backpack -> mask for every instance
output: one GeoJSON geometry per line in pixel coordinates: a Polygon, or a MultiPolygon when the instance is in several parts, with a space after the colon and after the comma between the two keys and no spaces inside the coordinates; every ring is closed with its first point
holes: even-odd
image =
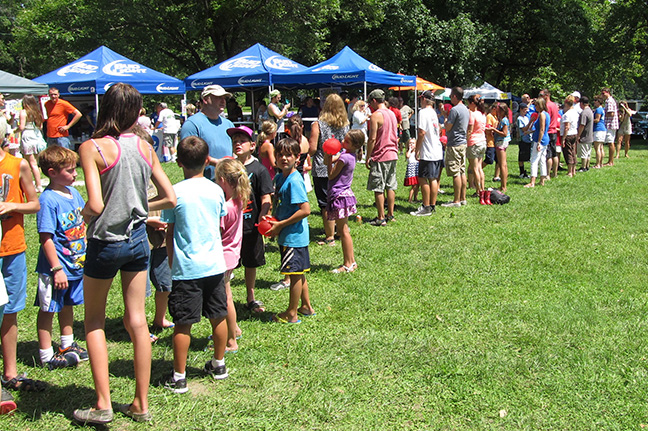
{"type": "Polygon", "coordinates": [[[491,194],[490,195],[490,200],[492,204],[497,204],[501,205],[506,204],[510,202],[510,196],[507,195],[503,193],[496,189],[490,189],[491,194]]]}

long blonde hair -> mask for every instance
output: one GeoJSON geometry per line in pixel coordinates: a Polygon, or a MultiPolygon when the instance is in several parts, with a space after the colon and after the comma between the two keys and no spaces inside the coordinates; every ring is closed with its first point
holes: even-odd
{"type": "Polygon", "coordinates": [[[251,187],[246,169],[243,164],[236,159],[223,159],[215,166],[215,179],[222,179],[232,187],[233,193],[232,199],[236,200],[242,203],[246,203],[251,193],[251,187]]]}
{"type": "Polygon", "coordinates": [[[271,135],[277,131],[277,124],[273,121],[265,120],[261,126],[261,130],[258,135],[257,140],[257,149],[267,140],[268,140],[271,135]]]}
{"type": "Polygon", "coordinates": [[[347,113],[343,100],[338,94],[333,93],[327,96],[320,114],[319,119],[323,121],[333,128],[341,128],[349,124],[347,113]]]}

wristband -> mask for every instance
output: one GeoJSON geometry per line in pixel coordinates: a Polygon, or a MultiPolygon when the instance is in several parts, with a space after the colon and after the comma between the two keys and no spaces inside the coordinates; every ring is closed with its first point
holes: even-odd
{"type": "Polygon", "coordinates": [[[59,266],[55,266],[50,269],[52,273],[56,272],[63,269],[63,266],[61,265],[57,265],[59,266]]]}

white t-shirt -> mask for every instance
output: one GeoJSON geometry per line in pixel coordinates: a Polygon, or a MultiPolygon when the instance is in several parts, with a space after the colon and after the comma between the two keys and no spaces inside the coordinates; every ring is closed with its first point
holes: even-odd
{"type": "Polygon", "coordinates": [[[174,134],[178,132],[179,128],[176,123],[175,116],[172,110],[168,108],[166,108],[159,112],[158,119],[162,127],[163,133],[168,134],[174,134]]]}
{"type": "Polygon", "coordinates": [[[430,107],[419,110],[419,117],[418,128],[426,132],[421,148],[419,158],[420,160],[431,161],[443,160],[443,149],[439,137],[439,124],[437,115],[434,109],[430,107]]]}
{"type": "Polygon", "coordinates": [[[569,123],[569,129],[566,134],[566,136],[570,136],[577,135],[578,129],[578,125],[579,115],[576,109],[572,108],[563,114],[561,121],[564,124],[569,123]]]}

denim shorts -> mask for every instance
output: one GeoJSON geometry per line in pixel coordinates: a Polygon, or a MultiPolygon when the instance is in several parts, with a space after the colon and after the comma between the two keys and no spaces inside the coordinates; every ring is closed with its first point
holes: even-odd
{"type": "Polygon", "coordinates": [[[0,265],[8,296],[8,302],[5,306],[4,313],[9,314],[16,313],[24,309],[26,304],[27,278],[26,253],[22,252],[17,254],[0,257],[0,265]]]}
{"type": "Polygon", "coordinates": [[[113,242],[108,242],[95,239],[89,239],[86,252],[86,260],[84,268],[84,275],[98,279],[109,279],[114,278],[118,271],[136,272],[147,271],[149,263],[150,250],[146,233],[145,224],[143,222],[136,225],[131,232],[131,237],[125,240],[113,242]]]}

